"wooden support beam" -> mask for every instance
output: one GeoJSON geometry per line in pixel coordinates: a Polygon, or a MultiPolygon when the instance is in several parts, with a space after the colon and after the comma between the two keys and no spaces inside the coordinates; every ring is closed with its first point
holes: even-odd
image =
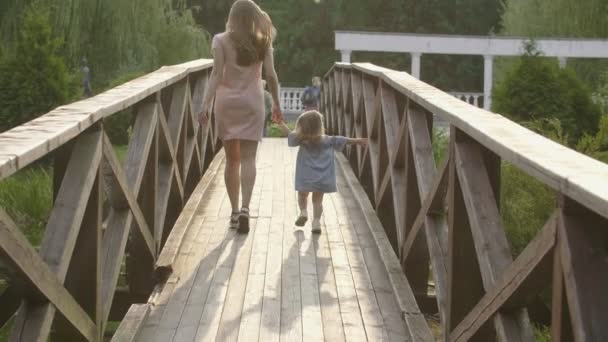
{"type": "Polygon", "coordinates": [[[605,292],[608,287],[608,233],[606,229],[608,220],[579,205],[580,214],[569,214],[566,208],[562,209],[562,213],[558,227],[559,231],[560,253],[563,271],[565,290],[568,301],[573,334],[576,341],[608,341],[608,325],[605,320],[608,315],[608,297],[605,292]]]}
{"type": "Polygon", "coordinates": [[[135,342],[145,323],[150,311],[150,304],[137,304],[132,306],[122,321],[118,329],[112,338],[111,342],[135,342]]]}
{"type": "MultiPolygon", "coordinates": [[[[146,242],[142,239],[140,234],[131,234],[126,250],[126,270],[129,288],[133,296],[142,296],[149,295],[154,288],[155,282],[153,275],[154,263],[155,258],[150,255],[146,242]]],[[[158,154],[160,143],[160,125],[157,123],[156,129],[151,148],[144,165],[140,165],[145,169],[142,183],[142,187],[138,195],[138,202],[150,230],[157,225],[157,213],[164,209],[163,204],[158,202],[158,192],[160,187],[159,174],[159,159],[158,154]]],[[[158,236],[154,234],[156,252],[159,253],[162,247],[162,235],[158,236]]],[[[162,116],[159,105],[159,117],[162,116]]]]}
{"type": "MultiPolygon", "coordinates": [[[[379,91],[381,99],[382,115],[381,114],[382,124],[383,142],[386,143],[381,145],[387,155],[388,161],[386,168],[386,172],[390,177],[393,201],[394,206],[393,213],[395,223],[396,245],[398,247],[402,245],[405,239],[406,227],[406,215],[407,207],[400,207],[406,203],[406,196],[408,189],[406,189],[406,170],[403,168],[396,168],[395,163],[395,159],[399,158],[406,159],[405,155],[391,158],[393,155],[392,151],[398,150],[398,146],[403,143],[399,139],[400,124],[395,95],[393,90],[385,86],[381,86],[379,91]]],[[[385,168],[381,164],[381,170],[385,168]]]]}
{"type": "MultiPolygon", "coordinates": [[[[117,211],[113,209],[109,216],[102,243],[102,295],[104,308],[103,313],[103,321],[105,325],[109,314],[124,255],[127,242],[133,221],[133,216],[130,210],[117,211]]],[[[157,111],[156,103],[148,102],[138,108],[131,140],[128,148],[125,166],[125,171],[127,182],[130,186],[130,191],[134,194],[139,194],[141,188],[144,181],[145,167],[151,153],[155,154],[157,111]]],[[[146,265],[142,259],[142,268],[146,265]]]]}
{"type": "MultiPolygon", "coordinates": [[[[101,299],[101,259],[102,213],[103,176],[99,167],[96,180],[89,198],[77,241],[70,264],[65,282],[65,286],[97,326],[97,339],[101,339],[103,334],[101,327],[102,306],[101,299]]],[[[85,341],[90,340],[85,336],[81,335],[62,315],[57,315],[52,335],[52,339],[63,341],[85,341]]]]}
{"type": "MultiPolygon", "coordinates": [[[[471,226],[467,214],[467,210],[457,170],[459,161],[456,155],[456,144],[464,138],[459,130],[453,129],[450,135],[450,165],[448,199],[448,220],[449,224],[448,245],[448,289],[446,319],[443,331],[446,336],[450,334],[473,308],[484,294],[484,288],[475,251],[475,246],[471,232],[471,226]]],[[[484,342],[495,340],[495,335],[491,326],[487,325],[481,328],[471,340],[484,342]]]]}
{"type": "MultiPolygon", "coordinates": [[[[406,150],[407,156],[405,164],[408,174],[406,188],[408,192],[406,203],[406,228],[408,232],[412,229],[421,210],[423,200],[429,195],[436,172],[436,168],[432,150],[432,144],[426,114],[410,103],[410,108],[406,107],[406,115],[404,119],[407,123],[406,140],[406,150]]],[[[442,263],[443,255],[438,259],[432,259],[441,254],[438,234],[442,234],[441,222],[428,217],[428,225],[425,225],[425,234],[417,234],[410,245],[407,258],[403,258],[405,272],[417,293],[427,293],[427,283],[429,276],[429,260],[437,279],[439,293],[437,298],[444,303],[446,295],[445,289],[446,266],[442,263]],[[410,270],[416,269],[415,273],[410,270]]],[[[441,317],[445,322],[445,304],[440,302],[439,307],[442,312],[441,317]]],[[[447,230],[442,233],[447,234],[447,230]]]]}
{"type": "MultiPolygon", "coordinates": [[[[21,289],[25,300],[22,305],[12,333],[12,341],[23,341],[46,340],[41,336],[44,331],[27,331],[22,328],[30,326],[34,328],[33,324],[40,314],[44,314],[47,307],[56,308],[85,336],[93,340],[96,336],[97,327],[63,285],[61,281],[41,258],[38,253],[4,210],[0,208],[0,255],[10,266],[20,280],[26,284],[26,288],[21,289]],[[28,312],[31,316],[25,317],[28,312]]],[[[52,318],[42,323],[50,329],[52,318]]],[[[17,289],[13,289],[6,294],[15,293],[17,289]]]]}
{"type": "Polygon", "coordinates": [[[22,299],[22,294],[23,284],[20,289],[17,284],[9,284],[9,287],[5,289],[0,296],[0,328],[4,326],[15,314],[21,303],[22,299]]]}
{"type": "Polygon", "coordinates": [[[447,225],[445,217],[443,213],[435,213],[440,209],[444,209],[438,203],[443,204],[447,189],[449,158],[446,158],[438,173],[432,181],[431,189],[427,195],[403,246],[402,253],[402,263],[406,263],[409,257],[409,254],[421,230],[424,229],[428,249],[433,272],[433,278],[436,285],[435,289],[438,309],[441,321],[445,323],[447,292],[447,225]]]}
{"type": "Polygon", "coordinates": [[[530,243],[512,264],[508,267],[499,280],[486,294],[449,336],[449,341],[467,341],[473,337],[478,330],[500,310],[511,311],[515,308],[522,308],[525,304],[525,300],[544,289],[549,281],[550,273],[542,270],[551,270],[553,262],[553,250],[556,240],[556,229],[558,217],[557,213],[550,218],[541,231],[530,243]],[[544,279],[537,279],[534,274],[544,274],[544,279]]]}
{"type": "Polygon", "coordinates": [[[140,233],[147,246],[151,256],[154,258],[156,249],[154,239],[151,233],[151,230],[148,225],[134,195],[128,185],[126,177],[115,154],[112,144],[107,135],[104,134],[104,155],[113,174],[115,189],[120,190],[120,194],[128,204],[128,208],[134,217],[140,233]]]}
{"type": "Polygon", "coordinates": [[[559,242],[561,238],[558,233],[557,248],[554,249],[553,275],[552,284],[552,308],[551,331],[551,338],[552,342],[570,342],[575,341],[572,330],[572,326],[570,321],[568,304],[565,291],[564,279],[559,242]]]}
{"type": "MultiPolygon", "coordinates": [[[[479,145],[469,141],[455,143],[455,151],[457,163],[456,167],[469,220],[477,258],[485,291],[489,291],[512,262],[511,251],[502,224],[497,202],[479,145]]],[[[496,316],[494,321],[497,334],[501,341],[530,341],[534,339],[532,327],[525,309],[521,309],[507,313],[501,312],[496,316]]]]}
{"type": "MultiPolygon", "coordinates": [[[[42,260],[48,264],[50,271],[54,273],[60,283],[65,280],[85,212],[86,206],[98,173],[102,155],[102,132],[93,128],[91,132],[82,134],[76,142],[60,189],[50,216],[39,253],[42,260]]],[[[45,340],[49,335],[56,307],[48,303],[37,303],[25,300],[20,309],[11,335],[14,340],[45,340]]],[[[91,331],[80,326],[81,331],[86,337],[91,337],[91,331]]],[[[93,330],[93,336],[97,335],[93,330]]]]}

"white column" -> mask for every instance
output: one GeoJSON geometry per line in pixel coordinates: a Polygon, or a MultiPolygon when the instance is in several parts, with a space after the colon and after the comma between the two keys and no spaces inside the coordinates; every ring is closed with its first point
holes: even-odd
{"type": "Polygon", "coordinates": [[[347,50],[341,50],[341,61],[344,63],[351,63],[351,51],[347,50]]]}
{"type": "Polygon", "coordinates": [[[421,53],[410,53],[411,55],[411,75],[418,79],[420,79],[420,75],[421,57],[421,53]]]}
{"type": "Polygon", "coordinates": [[[484,58],[484,109],[490,110],[491,106],[492,87],[493,79],[493,56],[487,54],[484,58]]]}
{"type": "Polygon", "coordinates": [[[559,65],[561,69],[562,67],[562,69],[566,67],[567,63],[567,57],[558,57],[559,65]]]}

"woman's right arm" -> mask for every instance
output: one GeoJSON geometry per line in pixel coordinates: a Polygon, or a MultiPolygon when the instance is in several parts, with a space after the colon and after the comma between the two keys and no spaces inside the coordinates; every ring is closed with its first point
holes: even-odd
{"type": "Polygon", "coordinates": [[[214,98],[219,84],[223,78],[224,66],[224,57],[223,50],[219,41],[217,41],[218,37],[214,37],[212,44],[212,49],[214,64],[213,62],[213,67],[204,96],[199,119],[202,125],[206,123],[208,119],[207,115],[210,109],[212,99],[214,98]]]}
{"type": "Polygon", "coordinates": [[[273,121],[278,122],[283,121],[283,115],[281,111],[280,105],[279,88],[279,82],[274,63],[273,51],[272,47],[270,47],[265,57],[264,62],[264,66],[266,79],[269,89],[271,95],[273,100],[273,107],[272,111],[273,115],[273,121]]]}

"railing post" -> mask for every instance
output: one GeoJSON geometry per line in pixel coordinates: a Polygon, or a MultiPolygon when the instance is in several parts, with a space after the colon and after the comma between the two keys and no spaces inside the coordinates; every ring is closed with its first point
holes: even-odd
{"type": "Polygon", "coordinates": [[[484,109],[489,110],[491,109],[491,101],[493,82],[493,56],[487,54],[484,58],[484,109]]]}
{"type": "MultiPolygon", "coordinates": [[[[96,324],[98,329],[98,337],[101,342],[103,338],[102,323],[101,282],[101,248],[102,226],[102,207],[103,177],[100,166],[95,180],[86,209],[66,279],[65,286],[82,307],[96,324]]],[[[51,339],[59,341],[87,341],[61,314],[57,314],[55,328],[51,339]]]]}
{"type": "Polygon", "coordinates": [[[420,79],[421,59],[421,53],[417,53],[413,52],[411,54],[410,52],[411,58],[411,75],[416,78],[420,79]]]}
{"type": "Polygon", "coordinates": [[[342,50],[341,53],[341,61],[344,63],[351,63],[351,51],[347,50],[342,50]]]}

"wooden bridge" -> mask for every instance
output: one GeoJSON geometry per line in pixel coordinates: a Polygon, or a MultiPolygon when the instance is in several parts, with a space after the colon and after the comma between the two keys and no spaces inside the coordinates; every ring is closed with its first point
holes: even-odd
{"type": "Polygon", "coordinates": [[[370,137],[370,148],[350,148],[338,157],[338,193],[326,197],[322,235],[311,235],[309,228],[295,229],[296,200],[293,188],[294,152],[282,139],[265,139],[259,148],[258,175],[252,207],[252,232],[240,236],[226,227],[230,210],[222,180],[224,157],[212,126],[200,129],[196,117],[212,64],[207,59],[161,69],[92,98],[59,108],[31,122],[0,135],[0,179],[7,178],[39,160],[53,165],[54,206],[40,247],[32,246],[6,212],[0,209],[0,257],[11,275],[9,288],[0,295],[0,326],[13,319],[10,341],[102,341],[109,321],[122,321],[112,341],[494,341],[534,341],[532,303],[542,296],[551,303],[549,319],[553,341],[608,341],[608,185],[608,166],[547,140],[498,115],[479,109],[403,73],[367,64],[336,64],[323,79],[322,106],[329,134],[370,137]],[[559,198],[553,214],[524,250],[514,260],[500,218],[500,169],[506,161],[555,190],[559,198]],[[105,130],[104,120],[127,111],[133,113],[133,126],[126,159],[121,163],[105,130]],[[437,168],[433,154],[433,116],[450,123],[448,153],[437,168]]]}

